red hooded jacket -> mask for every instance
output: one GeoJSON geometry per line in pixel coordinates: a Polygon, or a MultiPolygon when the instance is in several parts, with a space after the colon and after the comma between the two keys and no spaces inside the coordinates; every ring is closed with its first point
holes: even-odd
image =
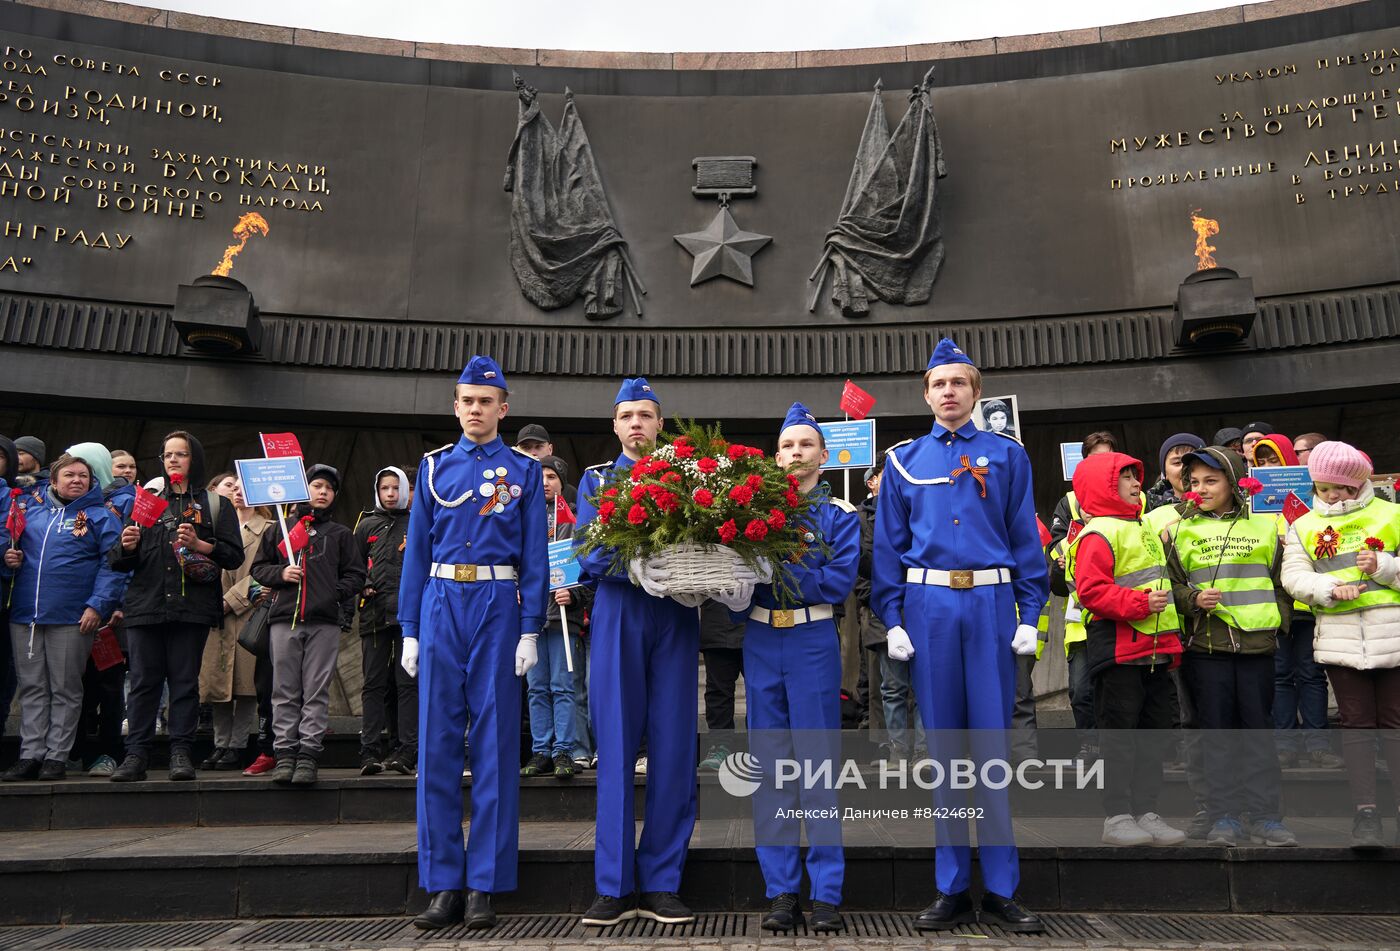
{"type": "MultiPolygon", "coordinates": [[[[1153,637],[1137,630],[1126,622],[1142,620],[1150,616],[1147,593],[1115,584],[1115,552],[1100,534],[1080,535],[1074,558],[1074,580],[1079,603],[1095,617],[1086,627],[1087,657],[1090,675],[1110,666],[1168,661],[1174,666],[1179,660],[1182,649],[1178,634],[1153,637]]],[[[1145,471],[1142,462],[1125,454],[1112,452],[1090,455],[1076,467],[1073,479],[1074,493],[1087,520],[1094,517],[1108,517],[1137,522],[1141,519],[1140,505],[1122,500],[1118,490],[1120,474],[1126,469],[1135,469],[1140,482],[1145,471]]]]}

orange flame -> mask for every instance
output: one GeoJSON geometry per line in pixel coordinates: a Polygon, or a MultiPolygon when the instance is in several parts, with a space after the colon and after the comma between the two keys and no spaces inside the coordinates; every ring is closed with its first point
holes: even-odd
{"type": "Polygon", "coordinates": [[[233,235],[238,239],[238,243],[227,247],[220,263],[211,273],[216,276],[228,276],[233,266],[233,259],[243,250],[249,239],[254,234],[265,236],[269,233],[269,226],[265,218],[260,213],[244,213],[233,229],[233,235]]]}
{"type": "Polygon", "coordinates": [[[1199,216],[1201,209],[1197,208],[1191,214],[1191,222],[1196,235],[1196,242],[1194,252],[1197,258],[1197,271],[1218,267],[1216,260],[1211,253],[1218,249],[1208,243],[1208,239],[1221,231],[1218,221],[1199,216]]]}

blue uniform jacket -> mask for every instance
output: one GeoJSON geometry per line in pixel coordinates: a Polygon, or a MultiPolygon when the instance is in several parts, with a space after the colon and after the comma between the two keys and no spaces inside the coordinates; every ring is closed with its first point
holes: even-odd
{"type": "Polygon", "coordinates": [[[930,434],[889,451],[876,516],[872,569],[872,603],[877,614],[888,627],[902,626],[907,568],[930,568],[943,570],[1009,568],[1021,623],[1034,624],[1049,596],[1047,568],[1036,522],[1030,461],[1023,447],[1012,438],[979,430],[970,421],[953,433],[936,423],[930,434]]]}
{"type": "Polygon", "coordinates": [[[830,487],[820,482],[811,495],[822,500],[814,508],[815,523],[805,527],[813,537],[808,540],[810,546],[799,562],[791,566],[799,603],[788,605],[780,604],[772,583],[755,586],[754,604],[768,609],[805,607],[818,604],[834,605],[839,610],[855,586],[860,550],[860,519],[854,507],[830,496],[830,487]],[[824,554],[820,546],[823,541],[831,550],[824,554]]]}
{"type": "MultiPolygon", "coordinates": [[[[622,452],[611,465],[597,465],[585,470],[580,481],[576,502],[577,523],[573,536],[577,547],[583,543],[587,534],[587,527],[596,519],[597,507],[593,501],[603,481],[614,470],[630,470],[635,462],[622,452]]],[[[597,548],[579,558],[582,582],[594,588],[602,581],[632,585],[623,567],[615,572],[611,570],[611,563],[615,553],[612,549],[597,548]]]]}
{"type": "Polygon", "coordinates": [[[541,465],[534,458],[507,446],[499,437],[480,446],[463,435],[456,444],[427,454],[418,472],[400,580],[399,620],[404,636],[417,638],[422,598],[428,582],[431,563],[515,566],[519,591],[521,634],[543,631],[548,591],[548,534],[541,465]],[[502,487],[507,501],[486,505],[502,487]]]}
{"type": "Polygon", "coordinates": [[[122,524],[105,506],[101,490],[94,486],[85,495],[63,506],[50,492],[44,505],[29,504],[26,514],[26,525],[20,548],[25,558],[15,572],[10,607],[11,622],[62,625],[78,624],[86,607],[90,607],[106,620],[119,605],[127,576],[110,568],[108,554],[118,544],[122,524]],[[85,529],[81,535],[73,535],[85,517],[85,529]]]}

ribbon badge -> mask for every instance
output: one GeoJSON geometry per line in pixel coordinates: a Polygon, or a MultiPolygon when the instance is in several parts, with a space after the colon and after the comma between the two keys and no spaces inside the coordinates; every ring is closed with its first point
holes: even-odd
{"type": "Polygon", "coordinates": [[[986,477],[990,469],[985,465],[973,465],[969,455],[962,455],[960,458],[961,466],[950,473],[950,481],[955,481],[958,476],[964,473],[970,473],[980,486],[980,497],[987,498],[987,486],[986,477]]]}
{"type": "Polygon", "coordinates": [[[1318,560],[1333,557],[1337,554],[1340,535],[1334,527],[1327,525],[1319,535],[1314,550],[1314,557],[1318,560]]]}
{"type": "Polygon", "coordinates": [[[504,466],[493,469],[487,469],[483,477],[489,480],[494,478],[494,484],[488,480],[480,485],[480,494],[486,499],[478,515],[485,516],[501,513],[512,500],[520,497],[522,491],[521,486],[507,483],[508,471],[504,466]]]}
{"type": "Polygon", "coordinates": [[[72,535],[76,538],[80,538],[86,535],[88,531],[88,514],[86,510],[81,510],[75,518],[72,531],[72,535]]]}

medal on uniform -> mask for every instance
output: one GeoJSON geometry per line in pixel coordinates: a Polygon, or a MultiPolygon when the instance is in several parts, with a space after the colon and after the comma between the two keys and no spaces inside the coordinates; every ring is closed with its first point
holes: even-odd
{"type": "Polygon", "coordinates": [[[504,466],[493,469],[487,469],[483,476],[489,480],[494,476],[495,482],[485,481],[480,485],[480,492],[485,501],[479,513],[482,517],[504,512],[505,508],[512,500],[520,497],[522,490],[519,485],[507,483],[508,471],[504,466]]]}
{"type": "Polygon", "coordinates": [[[72,536],[80,538],[86,535],[88,531],[88,515],[85,509],[79,512],[74,522],[72,532],[72,536]]]}

